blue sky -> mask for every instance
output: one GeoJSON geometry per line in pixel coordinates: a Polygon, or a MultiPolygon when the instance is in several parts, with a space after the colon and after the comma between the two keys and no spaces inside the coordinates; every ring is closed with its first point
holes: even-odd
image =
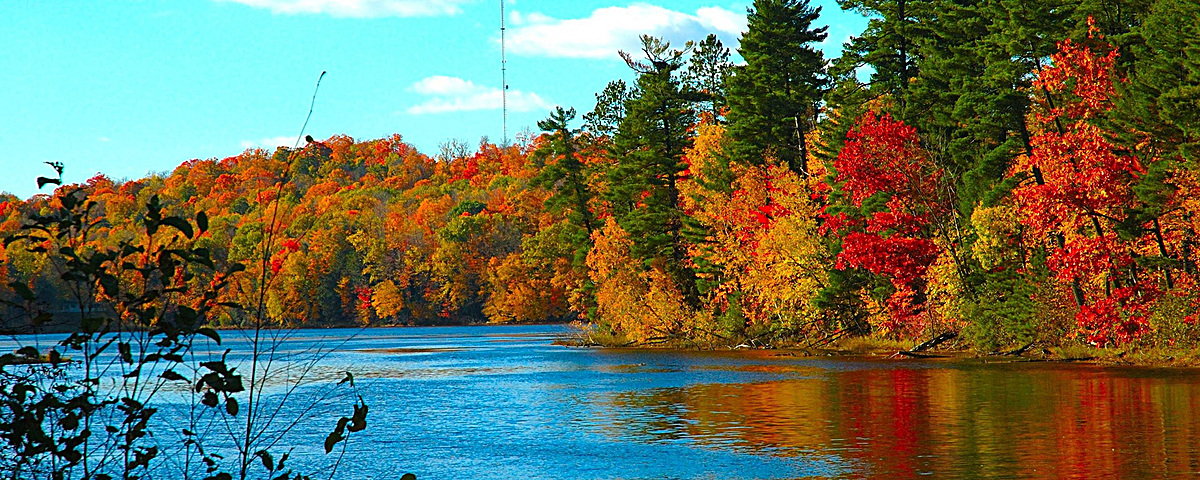
{"type": "MultiPolygon", "coordinates": [[[[318,74],[327,70],[307,132],[320,139],[339,133],[366,140],[396,133],[425,153],[436,153],[438,144],[454,138],[476,146],[482,136],[500,142],[499,0],[129,0],[83,1],[6,0],[0,23],[0,142],[0,191],[26,197],[37,193],[34,177],[53,173],[43,161],[64,161],[66,182],[80,182],[99,172],[116,179],[140,178],[151,172],[169,172],[186,159],[234,156],[248,148],[292,144],[300,130],[318,74]]],[[[596,93],[609,81],[633,76],[616,54],[617,49],[636,50],[637,34],[651,33],[680,43],[716,32],[727,45],[735,48],[749,2],[652,0],[630,2],[598,1],[507,0],[509,112],[509,138],[535,126],[556,105],[590,111],[596,93]]],[[[831,25],[825,55],[835,55],[843,41],[864,29],[865,18],[839,10],[833,0],[812,0],[823,7],[822,22],[831,25]]]]}

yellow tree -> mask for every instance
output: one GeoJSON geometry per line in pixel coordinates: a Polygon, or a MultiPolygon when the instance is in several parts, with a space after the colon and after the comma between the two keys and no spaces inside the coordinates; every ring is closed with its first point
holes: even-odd
{"type": "Polygon", "coordinates": [[[692,247],[690,254],[695,260],[717,266],[706,274],[715,287],[709,294],[708,303],[723,314],[722,330],[738,334],[747,327],[770,328],[783,335],[797,335],[814,326],[819,313],[812,307],[811,300],[825,282],[823,265],[828,259],[818,235],[814,219],[817,214],[809,185],[785,165],[770,159],[753,164],[729,164],[724,161],[726,141],[724,126],[706,123],[699,126],[695,142],[687,152],[689,179],[680,186],[685,210],[702,225],[707,237],[692,247]],[[736,325],[739,316],[744,318],[745,325],[736,325]]]}

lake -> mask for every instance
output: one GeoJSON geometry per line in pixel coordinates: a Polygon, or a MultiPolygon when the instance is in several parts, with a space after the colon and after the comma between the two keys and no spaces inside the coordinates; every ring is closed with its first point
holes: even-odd
{"type": "MultiPolygon", "coordinates": [[[[1059,363],[984,363],[979,360],[892,360],[838,357],[795,357],[767,351],[699,352],[561,347],[550,343],[569,330],[561,325],[301,330],[284,340],[280,352],[286,362],[303,363],[317,344],[327,350],[282,413],[283,417],[307,407],[321,419],[317,425],[297,428],[291,441],[301,444],[291,454],[301,463],[325,461],[321,441],[337,416],[350,412],[347,398],[318,402],[306,398],[353,371],[358,390],[370,406],[369,428],[351,437],[336,479],[385,479],[412,472],[422,479],[677,479],[910,478],[1192,478],[1200,474],[1200,370],[1102,367],[1059,363]]],[[[237,352],[244,341],[225,331],[225,346],[237,352]]],[[[282,386],[268,391],[280,398],[282,386]]]]}

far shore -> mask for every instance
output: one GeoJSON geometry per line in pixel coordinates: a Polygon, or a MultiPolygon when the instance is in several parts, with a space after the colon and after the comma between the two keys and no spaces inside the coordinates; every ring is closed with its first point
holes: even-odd
{"type": "MultiPolygon", "coordinates": [[[[1084,345],[1042,345],[1037,342],[984,352],[956,343],[948,343],[929,350],[917,349],[912,341],[870,337],[843,338],[819,347],[808,347],[797,345],[767,346],[752,346],[748,345],[695,347],[640,345],[608,338],[586,335],[577,329],[552,343],[573,348],[597,348],[611,350],[647,351],[686,351],[702,353],[735,355],[751,357],[780,357],[813,358],[830,357],[909,362],[975,361],[982,363],[1066,363],[1101,366],[1128,366],[1174,368],[1200,368],[1200,353],[1191,349],[1172,347],[1131,347],[1122,349],[1106,348],[1084,345]]],[[[457,324],[430,325],[394,324],[364,326],[351,324],[286,327],[271,330],[402,329],[481,327],[572,326],[574,322],[499,323],[474,322],[457,324]]],[[[46,328],[36,332],[2,332],[0,336],[49,335],[70,333],[61,325],[56,325],[61,328],[46,328]]],[[[217,326],[213,328],[220,332],[233,332],[240,328],[229,326],[217,326]]]]}

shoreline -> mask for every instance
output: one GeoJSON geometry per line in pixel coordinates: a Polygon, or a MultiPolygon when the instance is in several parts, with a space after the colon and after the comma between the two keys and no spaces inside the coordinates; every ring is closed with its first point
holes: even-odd
{"type": "Polygon", "coordinates": [[[1080,345],[1042,346],[1035,344],[1009,351],[981,352],[968,348],[942,348],[911,352],[912,343],[884,339],[866,338],[841,339],[821,348],[807,348],[792,346],[773,348],[705,348],[661,347],[593,343],[586,343],[575,337],[574,341],[558,340],[555,344],[579,348],[593,348],[618,350],[667,351],[686,351],[704,353],[739,354],[750,356],[809,358],[859,358],[882,361],[909,362],[977,361],[983,364],[1023,363],[1073,364],[1103,367],[1127,367],[1189,369],[1200,369],[1200,351],[1181,347],[1132,348],[1117,350],[1080,345]]]}
{"type": "MultiPolygon", "coordinates": [[[[754,357],[758,356],[808,358],[860,358],[874,360],[903,362],[942,361],[977,361],[983,364],[1008,363],[1049,363],[1090,365],[1102,367],[1131,367],[1189,369],[1200,368],[1200,350],[1178,347],[1156,347],[1117,349],[1108,349],[1082,345],[1043,346],[1034,343],[1009,351],[982,352],[962,346],[938,347],[914,352],[915,345],[908,341],[863,337],[839,339],[820,347],[783,346],[779,347],[753,347],[749,346],[693,348],[674,346],[656,346],[636,345],[626,342],[618,343],[612,338],[585,337],[576,329],[562,333],[552,344],[568,347],[639,351],[681,351],[754,357]]],[[[375,325],[371,326],[339,325],[270,328],[265,330],[295,330],[380,329],[501,327],[561,326],[570,330],[573,322],[501,323],[488,323],[484,322],[444,325],[375,325]]],[[[4,335],[7,337],[62,334],[67,332],[39,332],[4,335]]],[[[212,327],[218,332],[231,332],[239,330],[235,327],[212,327]]]]}

